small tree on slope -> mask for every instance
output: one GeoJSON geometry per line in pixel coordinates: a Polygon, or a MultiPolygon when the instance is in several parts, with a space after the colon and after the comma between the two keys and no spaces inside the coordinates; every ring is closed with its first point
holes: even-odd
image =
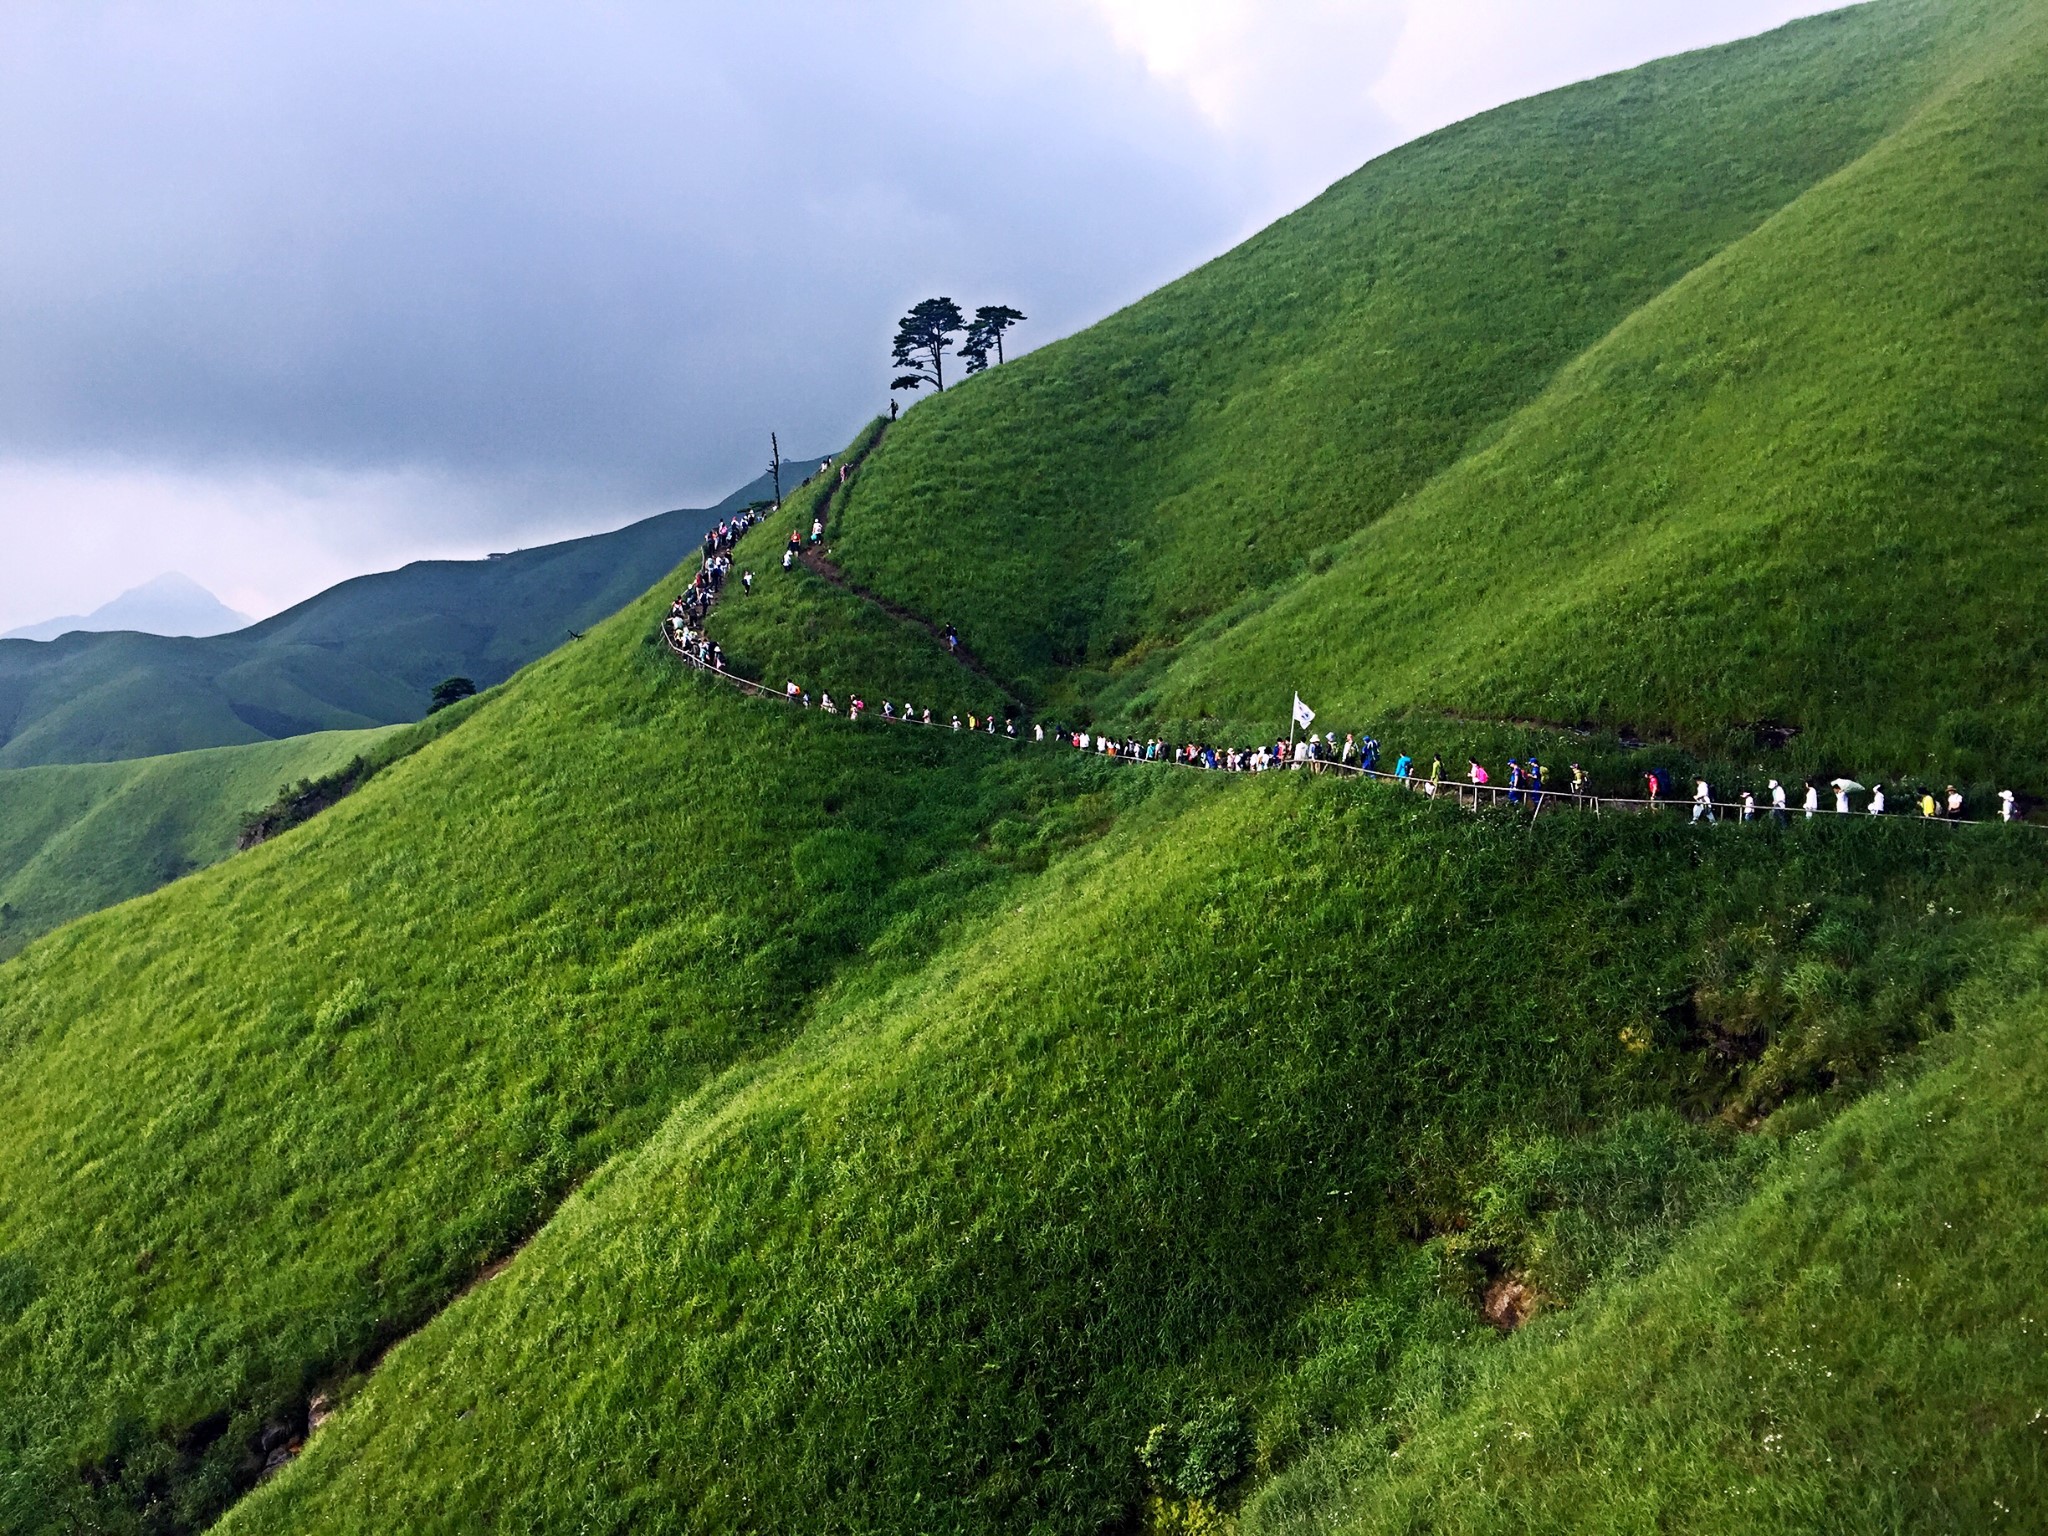
{"type": "Polygon", "coordinates": [[[978,308],[972,321],[968,323],[960,351],[970,375],[988,367],[988,353],[993,346],[998,366],[1004,361],[1002,335],[1010,326],[1027,318],[1019,310],[1003,305],[985,305],[978,308]]]}
{"type": "Polygon", "coordinates": [[[949,298],[941,297],[919,302],[900,322],[894,344],[893,361],[897,367],[908,370],[893,381],[891,389],[914,389],[929,384],[943,392],[943,354],[953,346],[952,339],[966,324],[959,306],[949,298]]]}

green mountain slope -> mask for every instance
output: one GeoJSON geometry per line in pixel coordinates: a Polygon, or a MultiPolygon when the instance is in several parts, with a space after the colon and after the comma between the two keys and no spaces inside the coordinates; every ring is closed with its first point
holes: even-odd
{"type": "Polygon", "coordinates": [[[561,1195],[715,1072],[778,1044],[799,1021],[806,994],[883,939],[914,954],[929,924],[1005,866],[974,846],[978,829],[1029,808],[1033,770],[939,736],[804,734],[766,707],[714,709],[648,645],[646,604],[539,663],[448,734],[301,829],[123,908],[64,927],[0,967],[0,1076],[13,1109],[0,1136],[0,1244],[10,1288],[0,1355],[0,1525],[60,1529],[91,1520],[201,1519],[237,1487],[249,1435],[311,1381],[369,1359],[532,1229],[561,1195]]]}
{"type": "MultiPolygon", "coordinates": [[[[1715,1528],[1728,1385],[1798,1333],[1833,1263],[1864,1287],[1827,1349],[1843,1361],[1895,1328],[1887,1366],[1920,1416],[1829,1404],[1786,1422],[1902,1468],[1901,1511],[1954,1460],[1936,1415],[2012,1346],[1986,1276],[2023,1272],[2036,1246],[2010,1099],[1919,1162],[1890,1152],[1928,1118],[1907,1057],[1929,1041],[2032,1083],[2027,1025],[1985,1022],[2032,974],[2048,894],[2036,829],[1843,818],[1693,826],[1673,816],[1479,814],[1322,774],[1207,775],[950,730],[907,730],[737,694],[675,664],[655,625],[684,568],[307,826],[0,962],[0,1529],[400,1530],[1191,1531],[1247,1522],[1600,1512],[1574,1467],[1669,1465],[1668,1525],[1715,1528]],[[1521,1455],[1556,1488],[1474,1505],[1453,1474],[1471,1426],[1551,1389],[1586,1407],[1521,1455]],[[1914,1235],[1971,1245],[1924,1314],[1875,1282],[1914,1235]],[[1977,1160],[2014,1184],[1975,1192],[1967,1240],[1926,1224],[1977,1160]],[[1726,1263],[1755,1242],[1754,1335],[1734,1336],[1726,1263]],[[1415,1484],[1367,1489],[1390,1429],[1419,1448],[1415,1484]],[[1645,1296],[1666,1297],[1662,1354],[1631,1354],[1645,1296]],[[1481,1317],[1520,1296],[1540,1322],[1504,1342],[1481,1317]],[[1854,1136],[1888,1149],[1881,1176],[1847,1156],[1854,1136]]],[[[920,406],[882,438],[840,498],[818,485],[742,544],[760,585],[724,596],[710,626],[750,677],[977,716],[1024,701],[1151,720],[1265,721],[1305,667],[1336,710],[1530,710],[1567,681],[1611,679],[1587,712],[1728,751],[1750,693],[1815,711],[1839,671],[1892,666],[1857,616],[1931,592],[1828,521],[1832,501],[1771,502],[1803,473],[1910,488],[1894,410],[1917,401],[1945,478],[1959,442],[1927,377],[1982,431],[1979,471],[2027,442],[2025,177],[2042,163],[2041,3],[1879,4],[1501,111],[1369,167],[1298,218],[1123,317],[920,406]],[[1752,597],[1795,656],[1658,715],[1660,648],[1625,694],[1593,614],[1622,578],[1584,555],[1604,530],[1673,614],[1674,680],[1738,646],[1752,597]],[[1558,442],[1613,453],[1614,503],[1590,468],[1566,515],[1509,519],[1499,575],[1476,508],[1513,511],[1558,442]],[[1782,543],[1838,541],[1859,558],[1795,591],[1767,551],[1749,591],[1715,574],[1780,509],[1782,543]],[[1444,573],[1388,637],[1359,583],[1428,549],[1444,573]],[[1584,656],[1489,629],[1465,581],[1487,579],[1584,656]],[[1661,452],[1674,474],[1667,551],[1625,489],[1661,452]],[[831,515],[830,565],[782,573],[778,547],[817,510],[831,515]],[[1405,682],[1367,664],[1409,633],[1447,657],[1405,682]],[[1916,316],[1968,351],[1942,373],[1900,342],[1916,316]],[[944,653],[929,625],[949,619],[994,675],[944,653]],[[1903,265],[1856,247],[1887,208],[1903,265]],[[1926,178],[1945,180],[1949,235],[1937,253],[1926,178]],[[1722,357],[1670,381],[1640,359],[1722,357]],[[1796,670],[1825,641],[1836,672],[1796,670]]],[[[1933,542],[1937,499],[1899,497],[1952,581],[1940,608],[1993,626],[1940,683],[1985,729],[1942,750],[2007,765],[2004,616],[2027,614],[2025,542],[1933,542]]],[[[1890,762],[1920,700],[1784,715],[1802,752],[1890,762]]],[[[1969,1496],[2034,1474],[2001,1417],[1969,1496]]],[[[1828,1483],[1781,1481],[1785,1511],[1828,1483]]]]}
{"type": "Polygon", "coordinates": [[[233,849],[243,816],[267,803],[286,784],[330,773],[390,736],[397,728],[317,734],[284,741],[112,763],[0,770],[0,959],[17,952],[34,937],[79,916],[137,896],[226,857],[233,849]]]}
{"type": "MultiPolygon", "coordinates": [[[[1098,1530],[1127,1520],[1144,1487],[1135,1452],[1150,1425],[1226,1394],[1258,1404],[1283,1381],[1319,1302],[1391,1310],[1411,1297],[1413,1237],[1459,1207],[1461,1187],[1502,1144],[1664,1097],[1698,1049],[1658,1017],[1729,908],[1783,910],[1796,890],[1847,916],[1883,857],[1828,823],[1799,851],[1730,839],[1695,880],[1696,840],[1637,820],[1559,820],[1548,835],[1312,779],[1279,775],[1260,783],[1169,782],[1097,851],[1054,870],[1028,899],[895,990],[829,1010],[788,1056],[686,1106],[642,1153],[585,1190],[513,1266],[403,1346],[293,1468],[233,1514],[235,1530],[466,1530],[489,1524],[606,1530],[1098,1530]],[[1660,1036],[1638,1055],[1620,1032],[1633,1026],[1660,1036]]],[[[1985,912],[1962,888],[1907,881],[1886,891],[1912,913],[1932,889],[1985,912]]]]}
{"type": "Polygon", "coordinates": [[[1712,1223],[1648,1280],[1621,1288],[1585,1316],[1530,1330],[1496,1357],[1464,1406],[1348,1439],[1265,1491],[1245,1523],[1246,1533],[1639,1531],[1710,1532],[1982,1531],[2036,1524],[2048,1492],[2041,1442],[2047,1375],[2033,1277],[2048,1258],[2048,1187],[2038,1149],[2048,1129],[2048,1012],[2037,989],[1965,1040],[1942,1068],[1851,1108],[1741,1208],[1712,1223]]]}
{"type": "Polygon", "coordinates": [[[1104,670],[1134,665],[1399,505],[1541,394],[1570,360],[1663,291],[1895,131],[1984,38],[1984,6],[1885,0],[1500,109],[1389,153],[1228,255],[1097,326],[917,405],[873,459],[835,535],[839,559],[857,579],[921,612],[956,621],[975,651],[1061,705],[1091,698],[1104,670]]]}
{"type": "Polygon", "coordinates": [[[1734,748],[1751,721],[1782,722],[1806,733],[1794,762],[1873,776],[2013,777],[2040,792],[2048,603],[2038,533],[2048,509],[2048,353],[2048,220],[2048,22],[2032,7],[2021,24],[2004,28],[1895,135],[1615,329],[1486,446],[1337,551],[1333,562],[1130,695],[1130,706],[1176,717],[1256,718],[1285,678],[1337,712],[1378,718],[1410,709],[1611,722],[1734,748]]]}
{"type": "MultiPolygon", "coordinates": [[[[420,561],[393,572],[351,579],[261,623],[228,635],[181,639],[131,633],[75,633],[50,642],[0,641],[0,768],[146,757],[337,729],[357,729],[419,719],[435,682],[462,674],[487,687],[624,605],[687,554],[717,517],[770,493],[765,475],[712,509],[669,512],[609,533],[475,561],[420,561]]],[[[788,463],[785,475],[806,475],[818,461],[788,463]]]]}

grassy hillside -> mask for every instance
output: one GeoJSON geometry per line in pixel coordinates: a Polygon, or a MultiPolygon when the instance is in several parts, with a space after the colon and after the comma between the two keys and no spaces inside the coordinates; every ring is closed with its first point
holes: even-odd
{"type": "Polygon", "coordinates": [[[1622,723],[1737,752],[1758,720],[1800,728],[1789,763],[1876,779],[2013,776],[2040,793],[2048,610],[2039,532],[2048,511],[2048,358],[2048,220],[2048,13],[2000,29],[1893,137],[1617,327],[1486,446],[1337,550],[1331,564],[1127,694],[1128,707],[1180,718],[1268,714],[1282,679],[1335,711],[1375,716],[1424,709],[1622,723]]]}
{"type": "Polygon", "coordinates": [[[1027,852],[1040,823],[1034,770],[980,742],[872,731],[848,738],[793,728],[779,707],[710,698],[651,649],[652,606],[644,603],[540,664],[448,734],[305,827],[148,897],[58,930],[0,968],[0,1078],[13,1110],[0,1134],[0,1248],[11,1289],[0,1336],[0,1524],[60,1530],[99,1520],[178,1529],[207,1515],[252,1475],[242,1464],[266,1417],[303,1401],[310,1384],[368,1361],[531,1231],[564,1193],[717,1072],[777,1045],[798,1025],[809,992],[876,947],[915,954],[949,913],[1027,852]],[[977,843],[996,821],[1008,826],[1001,849],[977,843]]]}
{"type": "Polygon", "coordinates": [[[0,770],[0,959],[15,953],[35,937],[71,919],[137,896],[224,858],[233,850],[243,815],[267,803],[282,785],[332,772],[391,736],[397,729],[331,732],[271,742],[111,763],[0,770]]]}
{"type": "Polygon", "coordinates": [[[1981,1531],[2036,1526],[2048,1489],[2041,1447],[2048,1373],[2034,1280],[2048,1254],[2040,1213],[2048,1199],[2039,1147],[2048,1129],[2048,1006],[2037,989],[1959,1042],[1940,1069],[1869,1099],[1802,1143],[1753,1199],[1708,1225],[1657,1272],[1496,1351],[1462,1405],[1354,1434],[1263,1493],[1243,1527],[1249,1533],[1638,1531],[1709,1532],[1981,1531]]]}
{"type": "MultiPolygon", "coordinates": [[[[1565,1527],[1742,1528],[1734,1474],[1752,1473],[1766,1518],[1925,1525],[2034,1486],[2037,1445],[2007,1413],[2036,1372],[2012,1363],[2035,1243],[2030,1113],[2045,882],[2035,830],[1847,818],[1693,826],[1676,817],[1482,814],[1328,776],[1121,768],[1057,747],[848,721],[729,691],[673,663],[654,627],[684,568],[305,827],[0,962],[0,1529],[226,1530],[1013,1531],[1565,1527]],[[1973,1450],[1967,1470],[1950,1419],[1991,1379],[1973,1450]],[[1812,1364],[1854,1388],[1778,1407],[1812,1364]],[[1507,1306],[1537,1320],[1504,1340],[1483,1318],[1507,1306]],[[1780,1471],[1781,1444],[1838,1458],[1780,1471]]],[[[1097,330],[981,376],[894,425],[831,509],[833,574],[779,569],[779,544],[827,500],[821,484],[749,538],[711,627],[750,676],[966,713],[1007,703],[1208,730],[1266,725],[1296,684],[1333,715],[1513,741],[1546,718],[1665,730],[1723,764],[1759,750],[1738,725],[1799,726],[1785,761],[2004,774],[2028,729],[2037,298],[2043,4],[1879,3],[1490,114],[1370,166],[1294,219],[1097,330]],[[951,620],[990,672],[945,655],[929,624],[951,620]]]]}
{"type": "Polygon", "coordinates": [[[1245,246],[1090,331],[974,380],[913,410],[865,469],[835,531],[835,559],[876,591],[959,623],[970,644],[1046,707],[1194,735],[1243,734],[1279,723],[1296,688],[1334,720],[1381,731],[1400,716],[1515,717],[1637,733],[1772,770],[2048,789],[2037,759],[2044,426],[2047,227],[2034,215],[2048,186],[2041,7],[2023,0],[1962,0],[1955,4],[1878,3],[1502,109],[1378,160],[1245,246]],[[1764,759],[1758,743],[1791,735],[1792,752],[1764,759]]]}
{"type": "MultiPolygon", "coordinates": [[[[1701,836],[1643,819],[1560,819],[1547,832],[1299,775],[1227,783],[1128,774],[1118,788],[1147,795],[1098,848],[1056,866],[1021,900],[886,992],[828,998],[807,1035],[768,1069],[733,1075],[685,1106],[643,1152],[585,1188],[513,1266],[402,1346],[291,1470],[236,1511],[229,1529],[943,1530],[1098,1530],[1129,1518],[1144,1488],[1136,1452],[1149,1426],[1233,1396],[1252,1419],[1281,1397],[1319,1305],[1388,1312],[1410,1299],[1415,1235],[1453,1226],[1503,1149],[1650,1104],[1741,1092],[1711,1070],[1713,1021],[1679,1022],[1710,961],[1759,912],[1789,960],[1840,978],[1826,1033],[1845,1068],[1860,1033],[1935,1026],[1946,982],[2021,913],[1996,892],[2023,864],[1926,869],[1907,848],[1824,822],[1791,838],[1701,836]],[[1883,954],[1869,971],[1846,956],[1864,942],[1883,954]],[[1964,915],[1927,922],[1928,899],[1964,915]]],[[[1353,1363],[1347,1394],[1373,1390],[1371,1358],[1353,1363]]]]}
{"type": "MultiPolygon", "coordinates": [[[[400,570],[348,580],[272,618],[229,635],[189,640],[128,633],[72,634],[50,642],[0,641],[0,767],[108,761],[418,720],[437,681],[460,674],[488,687],[624,605],[687,554],[719,516],[769,492],[765,476],[711,509],[669,512],[609,533],[477,561],[420,561],[400,570]]],[[[784,474],[801,477],[817,461],[791,461],[784,474]]]]}
{"type": "Polygon", "coordinates": [[[1758,40],[1675,59],[1503,108],[1391,152],[1232,252],[1088,331],[976,378],[911,410],[860,480],[836,543],[848,571],[918,611],[955,621],[977,652],[1054,699],[1089,698],[1103,671],[1155,654],[1208,616],[1293,575],[1322,549],[1383,517],[1538,397],[1570,361],[1646,303],[1895,131],[1983,39],[1985,4],[1886,0],[1795,24],[1758,40]]]}

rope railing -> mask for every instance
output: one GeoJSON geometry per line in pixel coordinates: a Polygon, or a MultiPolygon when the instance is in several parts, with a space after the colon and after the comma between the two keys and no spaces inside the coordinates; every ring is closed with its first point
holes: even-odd
{"type": "MultiPolygon", "coordinates": [[[[1460,807],[1472,809],[1510,807],[1536,818],[1547,808],[1568,809],[1589,813],[1660,814],[1671,811],[1694,820],[1781,821],[1837,816],[1868,816],[1870,812],[1788,804],[1785,808],[1717,799],[1616,796],[1583,789],[1499,785],[1446,778],[1431,779],[1328,758],[1277,758],[1262,769],[1229,769],[1167,751],[1156,753],[1080,748],[1110,763],[1172,767],[1206,772],[1299,771],[1339,774],[1398,788],[1433,799],[1447,798],[1460,807]],[[1689,815],[1704,806],[1702,815],[1689,815]]],[[[801,708],[807,705],[809,696],[763,685],[695,653],[664,623],[660,631],[670,651],[686,664],[745,693],[801,708]]],[[[849,722],[946,730],[954,716],[923,718],[849,707],[844,713],[849,722]]],[[[1956,826],[1986,825],[1988,820],[1925,814],[1918,809],[1879,812],[1879,819],[1956,826]]],[[[965,733],[1024,746],[1032,737],[977,727],[965,733]]],[[[2041,828],[2037,824],[2015,820],[2004,824],[2041,828]]],[[[1057,741],[1069,733],[1054,732],[1048,739],[1057,741]]],[[[838,714],[837,707],[820,712],[838,714]]]]}

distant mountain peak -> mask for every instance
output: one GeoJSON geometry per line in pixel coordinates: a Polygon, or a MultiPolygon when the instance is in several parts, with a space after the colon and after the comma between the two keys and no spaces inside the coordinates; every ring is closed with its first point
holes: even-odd
{"type": "Polygon", "coordinates": [[[117,596],[88,615],[58,617],[0,635],[0,639],[52,640],[71,632],[133,631],[164,636],[206,637],[244,628],[253,621],[221,603],[209,590],[180,572],[166,572],[117,596]]]}

